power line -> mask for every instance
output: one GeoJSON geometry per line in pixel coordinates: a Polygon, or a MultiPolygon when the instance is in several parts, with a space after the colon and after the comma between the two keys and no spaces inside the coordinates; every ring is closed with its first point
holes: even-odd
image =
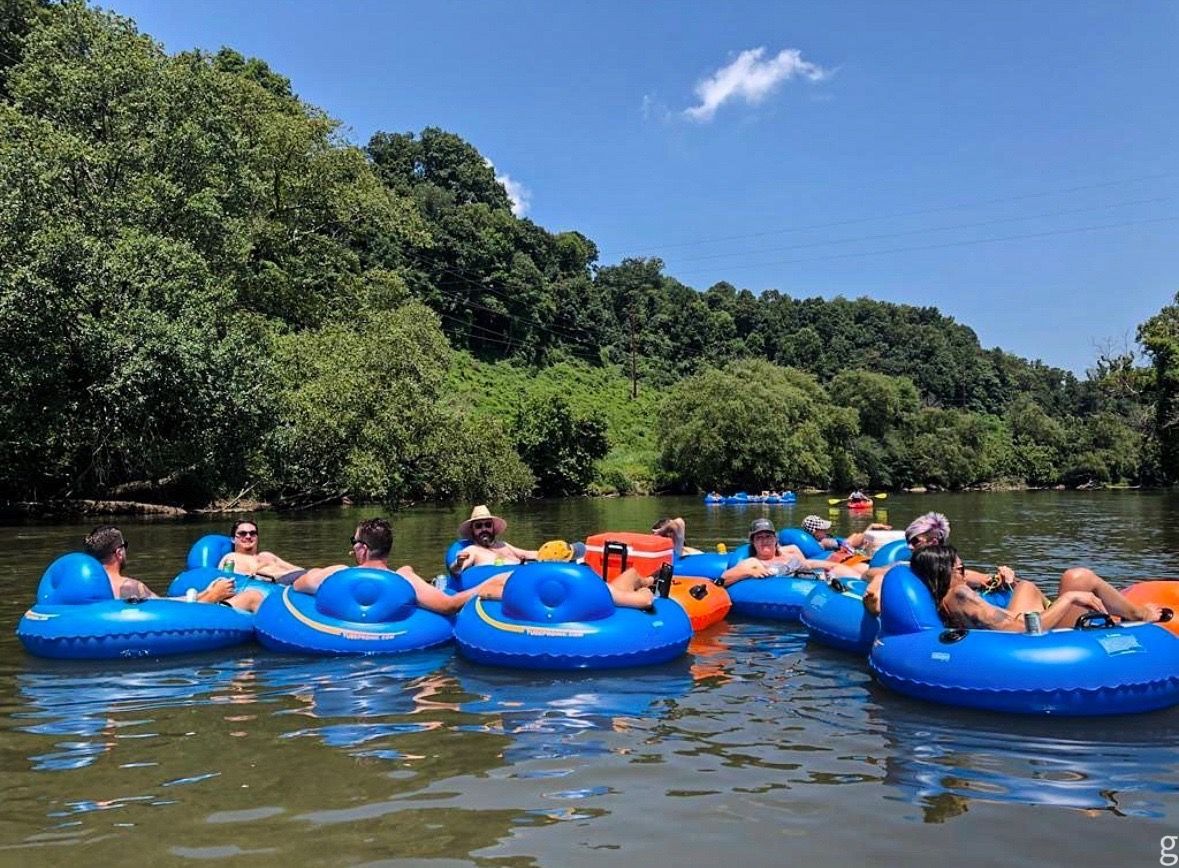
{"type": "MultiPolygon", "coordinates": [[[[501,311],[463,298],[463,303],[518,322],[528,322],[551,334],[564,340],[573,342],[590,349],[589,345],[584,343],[584,335],[554,324],[545,323],[538,320],[501,311]]],[[[408,250],[402,250],[401,253],[427,270],[432,269],[451,276],[473,287],[501,298],[510,303],[516,301],[504,291],[482,281],[469,278],[466,274],[426,260],[420,255],[408,250]]],[[[435,284],[435,288],[441,291],[445,291],[444,287],[435,284]]],[[[456,292],[453,297],[459,297],[456,292]]]]}
{"type": "Polygon", "coordinates": [[[1172,197],[1155,197],[1157,198],[1134,200],[1104,205],[1015,217],[997,218],[990,220],[931,227],[890,233],[841,238],[825,241],[816,241],[778,247],[754,249],[727,253],[719,253],[680,258],[680,262],[699,261],[785,250],[800,249],[926,234],[961,229],[974,228],[1030,220],[1072,215],[1116,208],[1173,201],[1172,197]]]}
{"type": "MultiPolygon", "coordinates": [[[[941,243],[937,244],[893,248],[881,250],[857,252],[816,257],[810,257],[767,262],[739,264],[727,267],[737,270],[753,268],[874,256],[906,252],[913,252],[983,244],[1022,240],[1110,229],[1177,221],[1179,216],[1170,216],[1131,221],[1015,235],[941,243]]],[[[687,274],[701,273],[701,269],[687,274]]]]}
{"type": "MultiPolygon", "coordinates": [[[[1127,179],[1075,186],[1056,190],[1035,192],[1013,196],[956,203],[948,205],[852,218],[833,221],[767,230],[759,232],[648,245],[649,250],[656,251],[753,238],[857,224],[882,220],[959,210],[1053,196],[1175,177],[1179,173],[1169,172],[1127,179]]],[[[599,253],[600,257],[635,257],[650,255],[632,251],[613,250],[599,253]]]]}

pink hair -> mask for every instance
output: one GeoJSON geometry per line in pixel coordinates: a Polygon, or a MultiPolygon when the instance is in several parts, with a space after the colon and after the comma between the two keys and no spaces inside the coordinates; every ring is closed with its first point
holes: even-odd
{"type": "Polygon", "coordinates": [[[930,512],[916,518],[905,530],[905,536],[906,542],[910,542],[915,536],[933,533],[940,535],[940,542],[944,543],[948,540],[950,533],[950,524],[945,515],[935,512],[930,512]]]}

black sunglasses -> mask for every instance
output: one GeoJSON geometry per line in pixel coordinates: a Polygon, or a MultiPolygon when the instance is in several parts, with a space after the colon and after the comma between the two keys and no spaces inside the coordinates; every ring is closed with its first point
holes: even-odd
{"type": "Polygon", "coordinates": [[[247,530],[240,530],[234,533],[236,537],[244,538],[257,537],[259,532],[256,530],[249,531],[247,530]]]}
{"type": "Polygon", "coordinates": [[[350,543],[352,546],[361,545],[365,545],[367,548],[367,543],[360,539],[354,536],[350,537],[350,543]]]}

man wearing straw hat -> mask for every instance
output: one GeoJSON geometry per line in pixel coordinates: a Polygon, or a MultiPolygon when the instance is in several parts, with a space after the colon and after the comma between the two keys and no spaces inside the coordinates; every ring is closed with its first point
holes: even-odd
{"type": "Polygon", "coordinates": [[[461,539],[470,543],[456,554],[454,564],[449,565],[452,572],[456,574],[472,566],[487,565],[511,565],[537,559],[537,551],[518,548],[497,538],[506,530],[507,523],[503,518],[493,515],[485,505],[474,506],[469,519],[459,525],[458,534],[461,539]]]}

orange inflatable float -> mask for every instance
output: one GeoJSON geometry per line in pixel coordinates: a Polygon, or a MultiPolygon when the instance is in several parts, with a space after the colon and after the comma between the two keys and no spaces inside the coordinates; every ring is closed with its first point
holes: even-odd
{"type": "MultiPolygon", "coordinates": [[[[653,576],[665,565],[670,567],[673,561],[672,540],[658,535],[629,532],[606,532],[592,535],[586,541],[585,563],[609,580],[632,567],[644,576],[653,576]]],[[[693,577],[674,577],[672,581],[669,597],[681,605],[688,615],[694,632],[698,632],[723,619],[731,606],[728,593],[708,579],[693,577]]]]}
{"type": "MultiPolygon", "coordinates": [[[[1150,580],[1137,583],[1122,590],[1122,594],[1134,604],[1152,603],[1167,608],[1179,613],[1179,580],[1150,580]]],[[[1179,636],[1179,617],[1158,625],[1179,636]]]]}
{"type": "Polygon", "coordinates": [[[699,632],[724,619],[731,607],[731,601],[726,590],[708,579],[688,577],[674,577],[672,582],[669,596],[683,607],[688,615],[694,632],[699,632]]]}

